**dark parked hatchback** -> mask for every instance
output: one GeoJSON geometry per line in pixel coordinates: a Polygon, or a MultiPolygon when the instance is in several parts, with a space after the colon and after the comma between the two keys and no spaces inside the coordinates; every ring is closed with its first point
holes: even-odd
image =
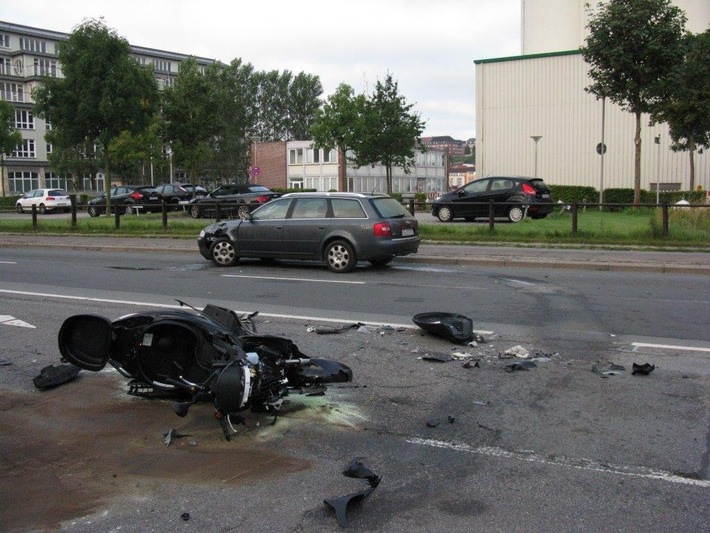
{"type": "Polygon", "coordinates": [[[219,222],[203,229],[198,239],[199,250],[203,257],[212,261],[218,266],[232,266],[241,258],[299,259],[324,262],[331,271],[339,273],[351,272],[359,261],[367,261],[376,266],[386,265],[396,256],[416,253],[419,247],[418,222],[398,201],[388,195],[351,193],[324,192],[320,193],[292,193],[271,201],[256,210],[244,219],[219,222]]]}
{"type": "Polygon", "coordinates": [[[273,199],[281,196],[281,194],[273,191],[264,186],[246,183],[221,186],[205,196],[190,200],[189,209],[192,218],[216,217],[217,206],[219,206],[221,217],[235,217],[244,218],[257,207],[273,199]]]}
{"type": "MultiPolygon", "coordinates": [[[[162,201],[159,194],[155,188],[151,186],[141,185],[123,185],[112,187],[110,191],[110,200],[112,209],[117,208],[119,213],[132,214],[139,212],[138,210],[158,212],[162,210],[162,201]]],[[[89,216],[96,217],[106,212],[106,194],[103,193],[88,202],[87,209],[89,216]]]]}
{"type": "Polygon", "coordinates": [[[520,222],[526,215],[534,219],[544,218],[553,211],[553,207],[550,189],[542,179],[513,176],[501,176],[477,179],[456,190],[447,193],[435,199],[432,205],[432,214],[443,222],[449,222],[457,218],[468,220],[489,216],[490,201],[493,201],[494,217],[506,217],[512,222],[520,222]]]}

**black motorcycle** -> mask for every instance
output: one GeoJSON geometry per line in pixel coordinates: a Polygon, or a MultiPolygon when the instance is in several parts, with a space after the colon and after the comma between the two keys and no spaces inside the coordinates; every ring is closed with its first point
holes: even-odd
{"type": "Polygon", "coordinates": [[[331,360],[306,357],[291,340],[283,337],[257,334],[253,319],[256,313],[240,317],[235,311],[208,304],[201,312],[179,301],[190,309],[162,309],[130,314],[111,321],[101,316],[86,314],[72,316],[65,320],[58,334],[59,347],[63,360],[85,370],[100,371],[109,363],[122,375],[129,379],[129,394],[146,398],[173,398],[175,412],[180,416],[186,416],[190,405],[202,401],[212,401],[215,408],[215,417],[220,421],[226,439],[230,440],[233,418],[242,418],[237,414],[250,408],[252,412],[273,414],[275,421],[284,398],[290,393],[323,394],[327,384],[352,381],[352,370],[345,365],[331,360]]]}

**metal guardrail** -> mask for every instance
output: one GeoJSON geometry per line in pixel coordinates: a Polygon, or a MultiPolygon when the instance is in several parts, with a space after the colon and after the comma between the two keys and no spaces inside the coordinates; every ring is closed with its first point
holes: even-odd
{"type": "MultiPolygon", "coordinates": [[[[594,203],[584,202],[581,206],[585,211],[588,208],[598,208],[601,210],[605,208],[615,209],[626,208],[660,208],[662,212],[662,234],[663,238],[669,238],[669,209],[675,209],[698,208],[710,208],[710,205],[704,204],[645,204],[623,203],[594,203]]],[[[527,218],[527,210],[530,204],[522,204],[519,202],[495,202],[492,199],[488,202],[472,202],[442,203],[442,205],[459,205],[463,204],[476,205],[488,205],[488,222],[490,231],[493,232],[495,227],[495,206],[506,205],[522,205],[525,212],[524,218],[527,218]]],[[[571,213],[572,226],[571,231],[572,235],[576,235],[578,231],[578,218],[580,207],[580,203],[560,203],[551,205],[557,208],[561,208],[560,212],[567,211],[571,213]]],[[[412,198],[405,203],[410,213],[414,216],[417,208],[425,207],[425,210],[431,210],[431,203],[415,202],[412,198]]]]}

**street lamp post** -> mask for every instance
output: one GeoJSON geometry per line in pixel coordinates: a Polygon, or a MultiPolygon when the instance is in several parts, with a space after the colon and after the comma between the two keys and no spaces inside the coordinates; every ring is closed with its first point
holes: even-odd
{"type": "Polygon", "coordinates": [[[534,161],[534,178],[537,178],[538,162],[538,144],[542,137],[541,135],[535,135],[530,137],[535,142],[534,161]]]}
{"type": "Polygon", "coordinates": [[[661,135],[655,136],[654,141],[658,146],[657,161],[657,177],[656,190],[657,192],[656,197],[657,205],[661,204],[660,203],[660,179],[661,147],[660,143],[661,139],[661,135]]]}

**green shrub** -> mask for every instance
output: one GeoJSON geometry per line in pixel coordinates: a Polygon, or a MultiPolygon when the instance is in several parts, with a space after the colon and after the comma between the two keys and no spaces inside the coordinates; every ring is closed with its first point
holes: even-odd
{"type": "Polygon", "coordinates": [[[589,203],[598,203],[599,199],[599,193],[594,187],[578,186],[552,185],[548,185],[551,190],[553,201],[558,202],[556,201],[560,200],[568,204],[576,203],[580,204],[589,203]]]}

